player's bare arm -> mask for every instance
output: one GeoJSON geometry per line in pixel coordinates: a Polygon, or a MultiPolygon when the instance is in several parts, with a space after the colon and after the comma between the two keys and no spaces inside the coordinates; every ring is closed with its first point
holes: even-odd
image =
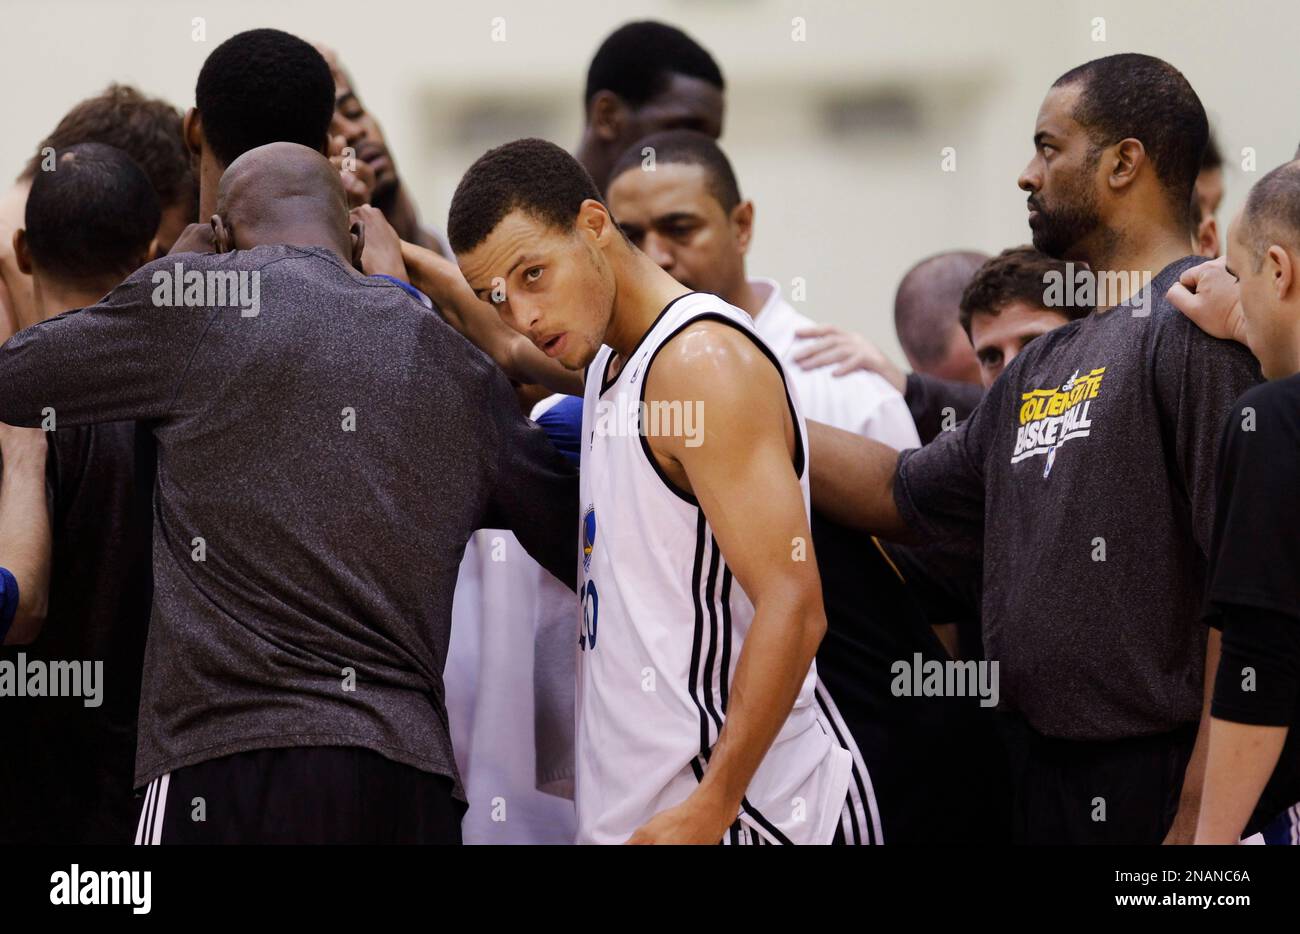
{"type": "Polygon", "coordinates": [[[826,628],[820,583],[800,486],[793,464],[796,430],[779,373],[753,342],[733,327],[707,321],[690,327],[662,349],[647,379],[645,401],[702,406],[703,437],[649,437],[651,450],[669,478],[698,499],[728,564],[755,607],[755,615],[736,666],[726,720],[700,786],[685,802],[654,817],[633,835],[629,843],[717,843],[736,818],[749,782],[791,711],[826,628]]]}
{"type": "Polygon", "coordinates": [[[898,457],[898,452],[889,446],[819,422],[807,420],[811,497],[814,508],[836,522],[896,541],[908,541],[915,537],[898,512],[893,493],[898,457]]]}
{"type": "Polygon", "coordinates": [[[47,443],[44,431],[36,428],[15,428],[0,422],[0,458],[3,462],[0,484],[0,564],[11,572],[18,584],[19,600],[12,624],[4,639],[4,644],[27,644],[37,637],[44,622],[47,607],[51,546],[50,527],[45,484],[47,443]]]}
{"type": "Polygon", "coordinates": [[[582,394],[583,373],[569,370],[545,355],[529,339],[506,324],[493,306],[476,295],[456,264],[423,247],[401,241],[401,254],[411,283],[431,298],[443,316],[457,331],[490,356],[509,377],[519,382],[542,384],[555,393],[582,394]]]}
{"type": "Polygon", "coordinates": [[[1212,718],[1209,729],[1209,746],[1201,804],[1195,839],[1196,844],[1234,844],[1238,842],[1278,762],[1288,734],[1288,727],[1247,724],[1212,718]]]}

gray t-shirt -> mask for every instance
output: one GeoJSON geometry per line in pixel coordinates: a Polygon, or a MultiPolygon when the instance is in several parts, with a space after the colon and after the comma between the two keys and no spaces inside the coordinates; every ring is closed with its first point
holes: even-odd
{"type": "Polygon", "coordinates": [[[144,666],[135,779],[137,786],[186,765],[246,750],[291,746],[359,745],[416,768],[456,778],[443,699],[443,674],[457,572],[470,534],[481,527],[511,529],[538,561],[571,586],[577,573],[577,473],[523,417],[504,374],[441,319],[391,282],[362,276],[327,250],[269,246],[226,254],[172,256],[143,267],[93,307],[72,311],[18,333],[0,349],[0,421],[36,425],[49,407],[61,426],[130,419],[151,422],[159,449],[154,514],[154,601],[144,666]],[[237,304],[159,307],[154,303],[179,262],[185,274],[215,270],[259,273],[257,315],[237,304]]]}
{"type": "Polygon", "coordinates": [[[1217,438],[1236,397],[1261,378],[1257,363],[1243,346],[1207,337],[1166,301],[1165,292],[1199,258],[1187,256],[1162,270],[1145,290],[1150,316],[1135,314],[1144,297],[1066,325],[1035,340],[1013,361],[968,420],[922,449],[901,454],[894,497],[905,520],[924,535],[983,558],[983,633],[987,658],[999,661],[1001,707],[1021,713],[1037,731],[1052,737],[1105,740],[1163,732],[1197,720],[1202,706],[1205,631],[1198,623],[1213,516],[1217,438]]]}

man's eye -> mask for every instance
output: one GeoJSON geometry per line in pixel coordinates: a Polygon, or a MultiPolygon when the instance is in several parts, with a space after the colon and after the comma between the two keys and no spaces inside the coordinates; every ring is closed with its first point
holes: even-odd
{"type": "Polygon", "coordinates": [[[535,283],[540,279],[542,272],[542,267],[532,267],[525,272],[524,277],[526,282],[531,283],[535,283]]]}

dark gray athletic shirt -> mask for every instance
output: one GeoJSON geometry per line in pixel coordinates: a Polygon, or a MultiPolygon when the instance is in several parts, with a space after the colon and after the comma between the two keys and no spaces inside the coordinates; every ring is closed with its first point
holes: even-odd
{"type": "Polygon", "coordinates": [[[999,662],[1001,707],[1022,714],[1038,732],[1056,738],[1106,740],[1153,734],[1197,721],[1202,707],[1205,630],[1199,623],[1214,512],[1216,450],[1222,426],[1238,395],[1261,379],[1257,363],[1244,346],[1207,337],[1165,300],[1167,290],[1198,258],[1189,256],[1168,266],[1150,280],[1148,315],[1134,314],[1142,299],[1075,321],[1036,339],[1012,362],[968,420],[923,448],[901,453],[894,497],[905,520],[924,535],[983,558],[983,635],[987,657],[999,662]]]}
{"type": "Polygon", "coordinates": [[[182,766],[258,747],[347,745],[369,748],[393,760],[456,779],[441,685],[455,582],[467,539],[479,527],[511,529],[540,563],[571,586],[577,571],[577,473],[523,417],[505,375],[442,320],[390,282],[364,277],[327,250],[267,246],[226,254],[170,256],[140,269],[95,306],[69,312],[18,333],[0,349],[0,421],[35,426],[52,409],[58,427],[130,419],[150,422],[159,448],[154,507],[154,602],[144,665],[135,778],[137,787],[182,766]],[[257,314],[245,303],[158,306],[178,262],[185,273],[215,271],[259,273],[257,314]]]}

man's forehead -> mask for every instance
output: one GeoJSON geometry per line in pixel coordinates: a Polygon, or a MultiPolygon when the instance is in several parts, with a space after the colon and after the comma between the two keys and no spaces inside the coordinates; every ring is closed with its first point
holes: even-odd
{"type": "Polygon", "coordinates": [[[505,277],[514,263],[522,256],[540,253],[548,247],[555,232],[524,211],[517,208],[505,216],[480,244],[458,257],[462,271],[475,291],[490,288],[492,279],[499,276],[505,277]]]}
{"type": "Polygon", "coordinates": [[[695,122],[701,124],[696,128],[715,136],[720,134],[724,103],[723,91],[704,79],[674,73],[664,90],[644,104],[640,111],[642,118],[659,123],[695,122]]]}
{"type": "Polygon", "coordinates": [[[1062,87],[1054,87],[1049,90],[1040,107],[1037,117],[1035,131],[1061,134],[1079,128],[1073,117],[1076,102],[1080,92],[1078,87],[1073,84],[1062,87]]]}
{"type": "Polygon", "coordinates": [[[691,163],[656,162],[652,171],[638,165],[621,173],[609,187],[610,202],[618,202],[623,209],[634,208],[659,213],[669,211],[674,203],[687,207],[702,196],[708,196],[708,172],[703,166],[691,163]]]}

